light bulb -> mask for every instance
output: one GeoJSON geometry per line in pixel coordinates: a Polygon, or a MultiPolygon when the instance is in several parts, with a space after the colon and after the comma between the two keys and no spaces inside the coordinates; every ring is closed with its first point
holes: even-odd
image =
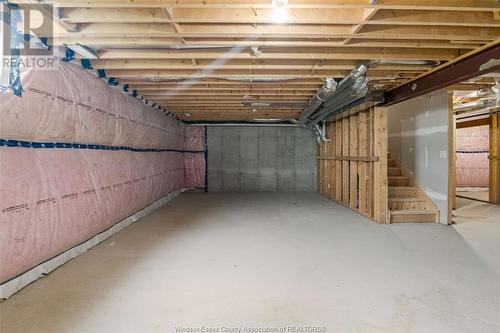
{"type": "Polygon", "coordinates": [[[274,22],[277,23],[283,23],[287,21],[288,19],[288,12],[286,8],[284,7],[277,7],[273,9],[272,16],[274,22]]]}

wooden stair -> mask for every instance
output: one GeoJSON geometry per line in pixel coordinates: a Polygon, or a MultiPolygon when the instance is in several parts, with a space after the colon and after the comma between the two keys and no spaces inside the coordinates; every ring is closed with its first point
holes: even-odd
{"type": "Polygon", "coordinates": [[[388,160],[388,174],[389,196],[389,211],[390,223],[434,223],[439,222],[439,210],[429,197],[418,186],[409,172],[402,167],[400,161],[393,159],[389,155],[388,160]]]}

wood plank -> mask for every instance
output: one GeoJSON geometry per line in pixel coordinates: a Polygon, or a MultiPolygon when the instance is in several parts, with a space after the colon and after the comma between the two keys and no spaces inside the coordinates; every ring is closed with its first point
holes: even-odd
{"type": "MultiPolygon", "coordinates": [[[[342,163],[342,200],[345,204],[349,205],[349,198],[350,192],[349,185],[350,187],[349,165],[349,161],[343,160],[342,163]]],[[[345,156],[349,155],[349,129],[350,131],[349,123],[349,119],[345,117],[342,121],[342,154],[345,156]]]]}
{"type": "MultiPolygon", "coordinates": [[[[375,221],[374,204],[374,195],[375,191],[374,180],[374,163],[370,163],[369,165],[367,185],[367,205],[368,215],[371,216],[375,221]]],[[[367,122],[368,129],[367,130],[368,135],[367,140],[368,154],[373,155],[375,151],[374,146],[374,136],[375,138],[374,129],[374,108],[370,108],[369,110],[367,122]]]]}
{"type": "MultiPolygon", "coordinates": [[[[334,154],[335,152],[335,143],[337,139],[336,135],[335,126],[334,122],[327,122],[328,134],[331,141],[329,142],[328,149],[326,153],[329,154],[334,154]]],[[[337,163],[333,160],[329,160],[328,162],[329,168],[329,178],[330,176],[329,183],[330,184],[329,191],[329,197],[334,200],[335,194],[335,173],[336,175],[335,167],[335,163],[337,163]]]]}
{"type": "MultiPolygon", "coordinates": [[[[349,161],[350,172],[350,196],[349,203],[351,208],[356,210],[358,207],[358,161],[349,161]]],[[[358,115],[354,114],[349,117],[349,124],[350,128],[349,137],[349,154],[352,156],[358,156],[359,152],[358,133],[358,115]]]]}
{"type": "Polygon", "coordinates": [[[380,160],[374,163],[374,187],[375,189],[373,198],[375,219],[379,224],[389,223],[388,212],[388,190],[387,167],[388,130],[387,126],[388,122],[387,114],[388,112],[387,108],[376,107],[374,111],[374,150],[376,155],[380,156],[380,160]]]}
{"type": "MultiPolygon", "coordinates": [[[[368,211],[367,206],[367,175],[368,167],[366,161],[360,161],[359,166],[359,211],[365,215],[368,211]]],[[[359,113],[359,156],[366,156],[368,153],[368,142],[367,137],[368,133],[367,120],[367,111],[363,111],[359,113]]]]}
{"type": "Polygon", "coordinates": [[[375,162],[379,160],[379,156],[345,156],[329,155],[325,155],[323,156],[318,156],[317,159],[322,160],[329,160],[350,161],[355,161],[362,162],[360,161],[367,162],[375,162]]]}
{"type": "MultiPolygon", "coordinates": [[[[296,0],[288,4],[289,8],[343,9],[354,8],[363,8],[421,10],[471,11],[485,11],[490,12],[498,10],[498,3],[494,0],[441,0],[439,3],[434,0],[419,0],[418,2],[410,0],[382,0],[373,5],[370,1],[362,0],[296,0]]],[[[176,9],[181,8],[189,8],[193,9],[208,8],[272,8],[272,4],[267,0],[175,0],[47,0],[44,2],[53,4],[60,7],[76,7],[127,8],[159,8],[168,7],[176,9]]],[[[26,3],[31,1],[25,0],[11,0],[12,3],[26,3]]]]}
{"type": "MultiPolygon", "coordinates": [[[[340,202],[342,199],[342,179],[343,181],[342,172],[342,160],[336,160],[335,163],[335,200],[340,202]]],[[[335,144],[335,153],[338,157],[342,155],[342,121],[335,121],[335,135],[336,139],[335,144]]]]}
{"type": "MultiPolygon", "coordinates": [[[[267,50],[264,47],[261,54],[257,57],[260,59],[274,59],[278,60],[289,59],[302,60],[300,59],[341,60],[390,59],[420,60],[424,58],[427,60],[448,60],[457,56],[458,52],[452,49],[402,49],[380,48],[294,48],[275,48],[267,50]]],[[[166,50],[144,49],[112,49],[104,50],[99,52],[99,59],[103,60],[124,59],[206,59],[254,59],[255,57],[246,47],[228,52],[229,48],[225,50],[166,50]]],[[[498,32],[500,36],[500,28],[498,32]]]]}
{"type": "Polygon", "coordinates": [[[500,154],[500,117],[498,112],[491,115],[490,134],[490,157],[497,157],[495,158],[489,158],[489,187],[490,191],[489,196],[489,201],[500,205],[500,162],[498,158],[500,154]]]}
{"type": "Polygon", "coordinates": [[[449,92],[448,115],[448,172],[448,217],[447,224],[451,226],[452,222],[453,210],[456,209],[456,142],[456,116],[453,112],[453,94],[449,92]]]}

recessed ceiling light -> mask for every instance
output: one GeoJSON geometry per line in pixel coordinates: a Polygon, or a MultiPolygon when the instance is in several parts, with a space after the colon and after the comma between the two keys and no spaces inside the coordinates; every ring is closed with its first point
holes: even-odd
{"type": "Polygon", "coordinates": [[[272,5],[275,7],[281,7],[281,8],[286,6],[288,4],[288,0],[272,0],[272,5]]]}
{"type": "Polygon", "coordinates": [[[287,3],[288,5],[288,0],[272,0],[272,4],[274,7],[272,14],[273,21],[276,23],[283,23],[287,21],[288,19],[288,11],[286,7],[287,3]]]}
{"type": "Polygon", "coordinates": [[[188,117],[191,117],[193,115],[189,113],[185,113],[184,115],[188,117]]]}

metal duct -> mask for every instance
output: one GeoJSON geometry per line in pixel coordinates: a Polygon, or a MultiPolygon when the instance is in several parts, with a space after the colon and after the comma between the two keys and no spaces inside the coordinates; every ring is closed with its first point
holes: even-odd
{"type": "Polygon", "coordinates": [[[317,114],[310,118],[306,126],[312,128],[321,121],[328,119],[333,113],[342,108],[365,96],[368,91],[368,79],[365,77],[359,77],[350,87],[343,90],[341,94],[337,95],[337,94],[327,101],[322,109],[319,110],[317,114]]]}
{"type": "Polygon", "coordinates": [[[371,64],[390,65],[420,65],[437,66],[441,64],[441,62],[437,60],[396,60],[398,59],[391,60],[383,59],[381,60],[375,60],[371,62],[371,64]]]}
{"type": "Polygon", "coordinates": [[[368,89],[368,84],[369,80],[365,77],[368,70],[368,66],[364,64],[360,64],[347,76],[337,84],[333,84],[329,79],[325,84],[310,101],[308,105],[299,118],[299,122],[301,126],[309,128],[314,131],[319,141],[327,141],[322,123],[335,113],[341,111],[346,107],[366,96],[368,89]]]}
{"type": "Polygon", "coordinates": [[[308,123],[308,127],[312,127],[322,121],[326,120],[338,111],[350,104],[364,97],[368,91],[367,87],[360,91],[357,91],[347,97],[335,105],[327,108],[324,108],[321,113],[316,118],[312,120],[308,123]]]}
{"type": "Polygon", "coordinates": [[[316,111],[325,100],[333,95],[336,90],[337,86],[336,81],[332,78],[327,78],[324,84],[310,100],[307,106],[300,116],[299,120],[300,126],[305,126],[307,121],[308,117],[316,111]]]}
{"type": "Polygon", "coordinates": [[[250,82],[248,83],[257,82],[268,82],[293,81],[299,79],[296,77],[246,77],[226,77],[222,78],[218,78],[218,80],[245,82],[250,82]]]}
{"type": "Polygon", "coordinates": [[[321,104],[336,103],[352,93],[354,91],[364,86],[362,85],[367,85],[365,74],[367,73],[368,65],[360,64],[345,78],[339,83],[337,85],[333,79],[327,79],[326,83],[310,101],[308,107],[304,110],[299,119],[299,123],[303,126],[311,127],[308,123],[312,117],[314,117],[321,104]]]}

